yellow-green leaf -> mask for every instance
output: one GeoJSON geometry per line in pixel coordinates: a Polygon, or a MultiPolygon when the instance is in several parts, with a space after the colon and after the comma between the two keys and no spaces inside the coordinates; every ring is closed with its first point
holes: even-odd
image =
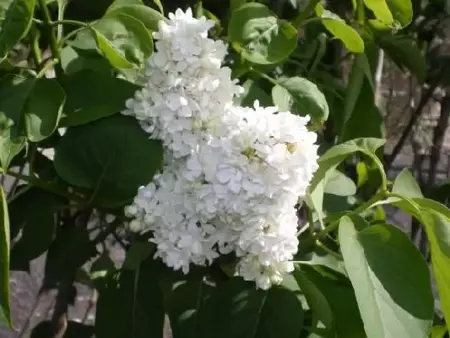
{"type": "Polygon", "coordinates": [[[7,204],[4,192],[1,185],[0,188],[0,319],[12,327],[10,302],[9,281],[9,258],[10,250],[9,245],[10,241],[9,220],[7,204]]]}

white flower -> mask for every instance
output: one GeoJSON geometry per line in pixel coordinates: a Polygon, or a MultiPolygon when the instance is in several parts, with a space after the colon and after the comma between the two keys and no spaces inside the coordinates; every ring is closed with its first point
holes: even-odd
{"type": "Polygon", "coordinates": [[[226,53],[224,42],[208,39],[207,32],[214,25],[210,20],[193,18],[191,10],[184,12],[178,9],[166,22],[159,22],[159,31],[154,34],[157,52],[148,61],[145,73],[145,86],[127,101],[123,114],[134,116],[152,137],[162,140],[165,150],[165,167],[147,186],[139,188],[133,203],[125,209],[126,215],[133,218],[129,225],[130,230],[138,232],[152,232],[152,240],[157,246],[156,257],[160,257],[167,266],[188,273],[191,264],[206,266],[219,256],[233,252],[239,259],[237,273],[245,279],[253,281],[263,290],[281,282],[284,275],[293,269],[292,259],[297,250],[297,217],[294,207],[299,197],[304,197],[309,183],[317,167],[316,135],[307,129],[308,118],[296,116],[288,112],[278,112],[275,107],[261,107],[257,101],[253,108],[233,106],[233,98],[243,91],[231,77],[231,69],[221,66],[226,53]]]}

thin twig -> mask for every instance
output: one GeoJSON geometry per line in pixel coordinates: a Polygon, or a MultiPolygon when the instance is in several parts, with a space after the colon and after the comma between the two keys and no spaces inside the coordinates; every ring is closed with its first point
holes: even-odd
{"type": "Polygon", "coordinates": [[[436,180],[437,167],[440,161],[440,157],[442,148],[444,141],[445,133],[447,129],[450,115],[450,97],[447,93],[441,101],[441,106],[439,118],[436,126],[433,131],[433,145],[431,149],[430,158],[430,162],[427,185],[426,184],[425,191],[427,195],[430,192],[434,185],[436,180]]]}
{"type": "Polygon", "coordinates": [[[59,63],[59,60],[55,59],[51,59],[47,62],[46,62],[42,68],[36,76],[38,78],[44,77],[47,73],[49,71],[57,64],[59,63]]]}
{"type": "Polygon", "coordinates": [[[7,174],[8,175],[24,181],[31,185],[38,187],[56,194],[74,201],[81,202],[85,200],[78,195],[72,194],[66,191],[61,189],[53,184],[54,183],[44,181],[38,178],[27,175],[23,175],[22,173],[18,173],[13,171],[8,171],[7,174]]]}
{"type": "MultiPolygon", "coordinates": [[[[10,198],[14,194],[16,189],[18,185],[21,180],[20,176],[16,176],[14,179],[7,197],[10,198]]],[[[25,169],[25,165],[22,165],[19,170],[18,173],[19,175],[23,175],[23,173],[25,169]]]]}
{"type": "Polygon", "coordinates": [[[317,240],[316,242],[316,246],[323,250],[327,253],[331,255],[339,260],[341,260],[343,259],[341,254],[329,248],[323,243],[321,241],[317,240]]]}
{"type": "Polygon", "coordinates": [[[402,149],[408,137],[417,121],[422,114],[425,107],[429,101],[433,94],[437,86],[438,81],[435,81],[422,96],[420,102],[415,110],[412,114],[408,123],[398,141],[390,155],[386,157],[385,162],[386,171],[388,171],[391,167],[396,158],[402,149]]]}
{"type": "Polygon", "coordinates": [[[64,281],[59,285],[55,303],[54,310],[51,321],[52,327],[52,338],[62,338],[67,330],[68,322],[68,307],[71,300],[72,294],[72,281],[64,281]]]}
{"type": "Polygon", "coordinates": [[[93,288],[92,292],[87,308],[81,321],[81,323],[86,324],[88,319],[89,314],[91,311],[95,306],[97,302],[98,298],[97,290],[93,288]]]}
{"type": "Polygon", "coordinates": [[[112,233],[116,242],[125,250],[127,250],[127,245],[125,243],[122,238],[120,238],[118,234],[114,231],[112,233]]]}
{"type": "MultiPolygon", "coordinates": [[[[390,122],[389,125],[394,127],[398,126],[402,124],[402,120],[408,110],[412,110],[414,108],[415,104],[415,98],[414,79],[411,77],[409,80],[408,90],[409,94],[408,100],[398,115],[398,119],[397,117],[394,122],[390,122]]],[[[387,103],[386,110],[387,112],[391,111],[392,103],[394,102],[393,97],[393,86],[391,86],[389,94],[388,105],[387,103]]]]}
{"type": "Polygon", "coordinates": [[[31,320],[41,300],[44,293],[39,293],[36,297],[32,307],[27,318],[27,319],[22,327],[22,328],[17,338],[21,338],[25,337],[25,333],[27,333],[31,320]]]}

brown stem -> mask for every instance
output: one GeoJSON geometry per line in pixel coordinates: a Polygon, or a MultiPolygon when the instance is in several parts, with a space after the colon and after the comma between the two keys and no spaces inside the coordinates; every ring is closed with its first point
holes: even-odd
{"type": "Polygon", "coordinates": [[[417,121],[422,114],[425,107],[432,96],[437,86],[438,81],[435,81],[428,89],[422,96],[420,101],[414,112],[413,112],[409,121],[398,141],[390,155],[386,157],[385,162],[386,171],[388,171],[391,167],[396,158],[402,149],[408,137],[417,121]]]}
{"type": "Polygon", "coordinates": [[[86,324],[89,314],[91,311],[95,306],[97,302],[98,296],[96,289],[92,289],[92,294],[89,300],[89,303],[86,310],[81,322],[81,323],[86,324]]]}
{"type": "Polygon", "coordinates": [[[447,129],[448,125],[448,121],[450,116],[450,96],[446,95],[441,99],[441,106],[439,118],[437,124],[434,129],[433,134],[433,145],[431,149],[430,158],[430,164],[428,176],[428,181],[426,186],[425,193],[428,194],[432,190],[436,180],[437,168],[440,160],[442,147],[444,142],[445,133],[447,129]]]}
{"type": "Polygon", "coordinates": [[[52,314],[51,324],[52,328],[51,330],[52,334],[51,338],[63,338],[68,326],[68,307],[71,302],[73,295],[73,290],[72,281],[62,281],[58,288],[58,292],[56,298],[53,315],[52,314]]]}
{"type": "Polygon", "coordinates": [[[22,327],[22,328],[18,336],[18,338],[23,338],[27,332],[31,321],[31,319],[35,313],[36,310],[44,293],[39,293],[36,297],[27,319],[22,327]]]}

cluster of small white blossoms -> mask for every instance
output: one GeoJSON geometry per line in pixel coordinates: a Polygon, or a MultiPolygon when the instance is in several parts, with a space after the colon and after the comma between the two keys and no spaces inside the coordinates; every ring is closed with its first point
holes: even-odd
{"type": "Polygon", "coordinates": [[[277,112],[276,107],[262,108],[256,101],[253,109],[233,105],[233,98],[244,91],[231,78],[231,69],[221,66],[227,50],[225,43],[207,38],[208,30],[215,24],[205,18],[195,19],[190,11],[177,10],[166,22],[159,22],[159,30],[155,35],[157,52],[147,62],[145,87],[127,102],[123,114],[134,116],[153,138],[162,140],[165,148],[165,166],[149,185],[140,188],[132,204],[126,208],[126,214],[133,219],[129,226],[132,231],[141,232],[152,231],[152,240],[157,246],[156,257],[160,257],[167,266],[187,273],[191,264],[206,266],[221,255],[233,253],[239,258],[236,274],[264,289],[281,282],[284,274],[293,271],[292,259],[298,248],[296,205],[299,197],[303,197],[317,165],[316,134],[307,130],[308,118],[296,116],[288,112],[277,112]]]}

